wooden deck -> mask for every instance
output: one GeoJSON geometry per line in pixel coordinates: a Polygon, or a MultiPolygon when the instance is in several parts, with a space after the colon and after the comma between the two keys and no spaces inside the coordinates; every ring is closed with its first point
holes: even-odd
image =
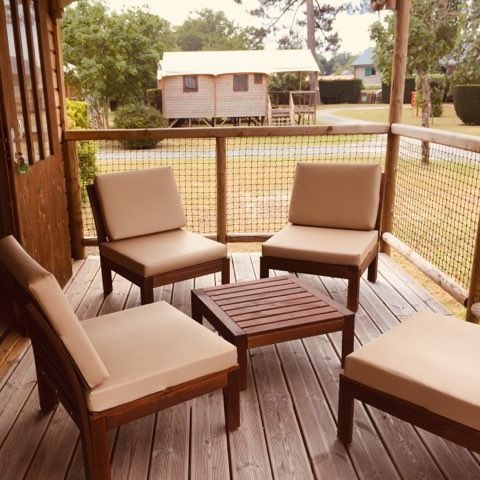
{"type": "MultiPolygon", "coordinates": [[[[340,334],[332,334],[250,350],[248,388],[241,396],[241,428],[229,436],[225,432],[221,391],[214,393],[118,428],[110,437],[113,479],[271,479],[415,479],[480,479],[480,457],[466,450],[372,408],[356,405],[354,441],[348,451],[336,438],[336,426],[340,341],[340,334]]],[[[8,354],[11,359],[0,366],[0,478],[7,480],[25,479],[84,479],[84,474],[78,431],[62,407],[47,415],[39,411],[32,352],[27,343],[12,336],[0,346],[0,356],[8,354]]],[[[375,286],[363,280],[361,288],[361,307],[356,318],[356,346],[364,344],[417,310],[445,311],[436,301],[386,256],[381,259],[379,281],[375,286]]],[[[118,275],[114,281],[114,293],[104,300],[97,256],[75,264],[75,275],[65,290],[80,320],[138,305],[140,291],[118,275]]],[[[212,275],[155,290],[157,298],[166,300],[185,312],[190,313],[190,288],[212,285],[217,279],[212,275]]],[[[258,277],[258,254],[233,254],[233,273],[237,282],[258,277]]],[[[346,285],[342,280],[304,276],[309,282],[345,305],[346,285]]]]}

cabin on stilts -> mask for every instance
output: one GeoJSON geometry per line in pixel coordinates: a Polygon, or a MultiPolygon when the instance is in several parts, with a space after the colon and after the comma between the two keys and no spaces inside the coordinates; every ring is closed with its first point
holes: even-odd
{"type": "Polygon", "coordinates": [[[199,120],[208,125],[219,126],[229,121],[238,126],[245,122],[249,125],[276,125],[315,124],[316,114],[316,92],[306,91],[297,91],[283,92],[280,98],[276,92],[270,97],[268,86],[269,76],[280,73],[306,72],[319,72],[318,66],[310,50],[253,50],[249,51],[209,51],[187,52],[166,52],[159,65],[158,74],[158,86],[162,91],[162,113],[172,127],[181,119],[186,119],[191,126],[192,120],[199,120]]]}

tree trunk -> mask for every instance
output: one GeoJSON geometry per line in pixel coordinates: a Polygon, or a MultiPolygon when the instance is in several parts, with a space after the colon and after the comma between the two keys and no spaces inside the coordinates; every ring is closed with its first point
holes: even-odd
{"type": "MultiPolygon", "coordinates": [[[[307,45],[318,64],[316,52],[315,27],[314,11],[313,0],[306,0],[307,16],[307,45]]],[[[314,97],[314,104],[316,105],[320,103],[319,85],[318,76],[318,72],[311,72],[309,76],[309,85],[310,91],[315,91],[317,92],[314,97]]]]}
{"type": "Polygon", "coordinates": [[[104,118],[104,126],[107,130],[109,127],[109,101],[107,98],[104,102],[103,108],[104,118]]]}
{"type": "MultiPolygon", "coordinates": [[[[421,100],[422,122],[422,127],[430,128],[430,122],[432,109],[431,102],[431,90],[429,78],[427,73],[422,73],[420,75],[421,100]]],[[[429,142],[422,142],[422,164],[429,164],[430,156],[430,147],[429,142]]]]}

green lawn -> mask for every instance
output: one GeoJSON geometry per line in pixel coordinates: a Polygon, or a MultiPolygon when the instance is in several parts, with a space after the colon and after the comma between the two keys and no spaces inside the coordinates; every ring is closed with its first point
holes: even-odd
{"type": "MultiPolygon", "coordinates": [[[[336,107],[324,106],[320,108],[330,113],[342,117],[381,123],[388,122],[388,106],[381,107],[376,105],[367,106],[361,105],[344,105],[336,107]]],[[[452,104],[444,104],[444,112],[442,117],[433,119],[432,128],[448,131],[473,135],[480,136],[480,126],[463,125],[459,118],[456,116],[454,108],[452,104]]],[[[421,125],[421,117],[416,115],[416,112],[412,110],[407,104],[404,108],[402,123],[419,126],[421,125]]]]}

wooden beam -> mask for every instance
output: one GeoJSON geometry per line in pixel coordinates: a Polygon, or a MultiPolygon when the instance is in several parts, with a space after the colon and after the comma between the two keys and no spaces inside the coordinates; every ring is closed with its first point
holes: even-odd
{"type": "Polygon", "coordinates": [[[217,191],[217,241],[227,244],[227,178],[226,155],[226,138],[216,138],[216,169],[217,183],[216,187],[217,191]]]}
{"type": "Polygon", "coordinates": [[[473,309],[473,305],[480,303],[480,215],[477,225],[477,231],[475,245],[474,255],[471,269],[469,291],[467,309],[467,320],[473,322],[480,323],[480,317],[475,313],[476,309],[473,309]]]}
{"type": "Polygon", "coordinates": [[[392,234],[387,232],[382,235],[384,242],[393,248],[404,257],[408,260],[433,281],[441,287],[455,299],[466,307],[468,299],[468,292],[454,280],[441,271],[430,262],[422,257],[412,249],[392,234]]]}
{"type": "MultiPolygon", "coordinates": [[[[389,123],[400,123],[402,119],[408,46],[410,14],[411,0],[398,0],[395,21],[395,31],[392,74],[391,96],[390,100],[389,123]]],[[[381,232],[388,232],[392,231],[398,161],[400,142],[400,136],[395,134],[390,131],[388,135],[385,168],[385,200],[381,225],[381,232]]],[[[389,250],[388,245],[382,241],[381,251],[388,254],[389,250]]]]}
{"type": "Polygon", "coordinates": [[[480,323],[480,302],[479,302],[471,305],[471,306],[469,309],[469,314],[476,318],[473,319],[468,321],[473,321],[477,323],[480,323]]]}

